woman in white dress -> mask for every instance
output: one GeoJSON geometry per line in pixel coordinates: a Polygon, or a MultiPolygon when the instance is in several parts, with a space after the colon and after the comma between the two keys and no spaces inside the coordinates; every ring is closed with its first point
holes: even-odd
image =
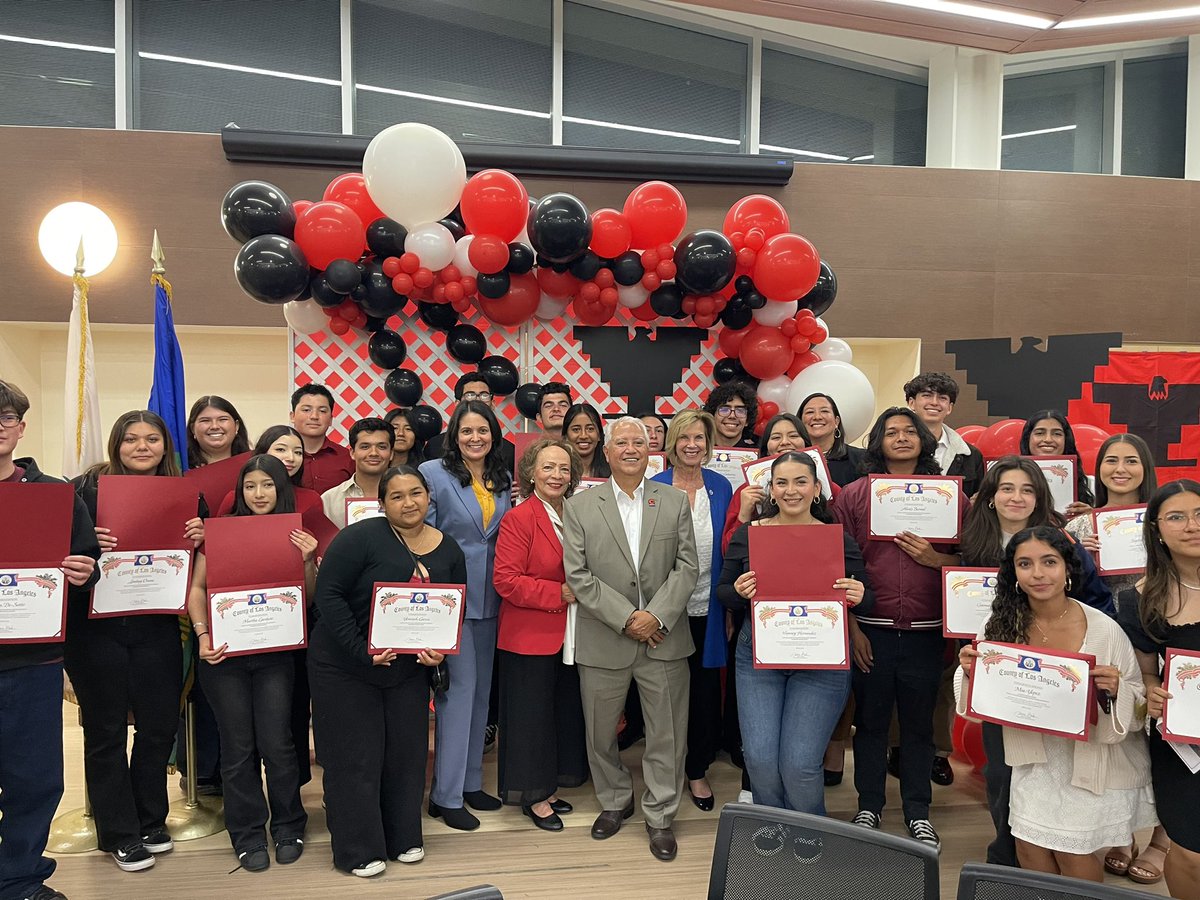
{"type": "MultiPolygon", "coordinates": [[[[1090,654],[1097,660],[1090,673],[1100,707],[1086,742],[1005,726],[1003,732],[1006,761],[1012,766],[1010,822],[1022,868],[1102,882],[1104,869],[1096,852],[1128,839],[1130,833],[1156,823],[1149,781],[1149,756],[1142,728],[1146,695],[1134,651],[1120,627],[1110,617],[1067,596],[1067,590],[1082,576],[1071,542],[1060,529],[1043,526],[1022,530],[1011,539],[1001,563],[992,614],[978,637],[1046,650],[1090,654]]],[[[960,651],[959,713],[966,713],[966,688],[978,651],[968,645],[960,651]]]]}

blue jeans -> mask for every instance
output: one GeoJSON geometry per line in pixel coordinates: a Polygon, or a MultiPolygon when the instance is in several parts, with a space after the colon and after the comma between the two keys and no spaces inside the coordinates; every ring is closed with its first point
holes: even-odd
{"type": "Polygon", "coordinates": [[[26,897],[42,885],[55,870],[56,862],[43,856],[52,819],[63,792],[62,705],[63,664],[59,662],[0,671],[0,899],[7,900],[26,897]]]}
{"type": "Polygon", "coordinates": [[[752,785],[755,803],[820,815],[825,815],[823,763],[826,746],[845,705],[850,690],[851,676],[849,670],[810,670],[756,669],[753,665],[750,624],[747,619],[738,637],[735,656],[739,717],[746,768],[752,785]]]}

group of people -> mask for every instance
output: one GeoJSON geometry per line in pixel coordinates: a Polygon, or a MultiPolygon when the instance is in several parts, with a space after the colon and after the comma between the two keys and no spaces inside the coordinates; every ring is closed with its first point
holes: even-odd
{"type": "MultiPolygon", "coordinates": [[[[193,468],[249,453],[221,503],[179,523],[180,538],[196,548],[183,641],[177,615],[88,616],[99,553],[120,547],[121,535],[95,526],[100,475],[178,476],[180,470],[166,425],[148,410],[128,412],[113,425],[105,461],[77,479],[71,553],[60,564],[71,586],[65,644],[0,644],[0,899],[62,897],[46,883],[55,865],[41,855],[62,789],[60,754],[63,661],[82,708],[86,778],[101,847],[125,871],[145,869],[170,848],[165,770],[175,742],[186,653],[196,653],[196,686],[213,714],[228,832],[241,867],[255,872],[296,861],[304,850],[310,726],[320,767],[335,867],[364,878],[423,858],[422,807],[454,829],[475,830],[481,813],[518,805],[533,827],[556,833],[573,807],[557,791],[592,781],[601,810],[590,831],[598,841],[615,835],[635,810],[633,782],[620,751],[644,735],[642,808],[650,853],[665,862],[678,852],[672,824],[685,793],[701,811],[716,806],[707,772],[722,748],[744,764],[741,800],[824,815],[826,788],[841,782],[845,742],[852,737],[858,825],[880,828],[889,769],[899,776],[903,819],[913,840],[941,843],[930,817],[932,785],[952,782],[950,729],[956,709],[962,714],[976,651],[942,636],[941,567],[998,566],[997,600],[979,638],[1096,655],[1091,678],[1111,701],[1085,743],[985,723],[987,793],[996,831],[987,860],[1099,880],[1103,868],[1149,883],[1165,875],[1174,896],[1200,899],[1200,839],[1188,817],[1193,776],[1147,719],[1162,715],[1161,655],[1167,647],[1200,649],[1200,484],[1182,480],[1157,488],[1150,451],[1136,435],[1112,436],[1097,454],[1094,491],[1081,479],[1077,502],[1061,515],[1033,455],[1078,456],[1068,421],[1050,409],[1029,418],[1017,454],[990,465],[947,424],[959,387],[949,375],[924,373],[905,385],[905,403],[883,411],[860,448],[849,445],[834,398],[817,393],[759,426],[754,387],[734,381],[715,387],[703,409],[604,419],[562,382],[542,386],[535,423],[542,434],[519,455],[500,427],[487,378],[472,372],[461,377],[446,431],[424,443],[406,409],[355,421],[346,447],[330,439],[334,397],[318,383],[296,389],[289,424],[267,428],[254,446],[234,406],[219,396],[201,397],[189,415],[186,454],[193,468]],[[307,649],[230,656],[212,641],[207,588],[206,517],[285,514],[327,519],[338,531],[325,545],[306,527],[287,536],[304,576],[310,626],[307,649]],[[844,574],[827,587],[850,610],[851,669],[756,668],[749,610],[762,575],[751,567],[751,528],[831,525],[842,526],[844,574]],[[462,584],[465,607],[458,653],[371,651],[368,633],[376,583],[462,584]],[[907,531],[885,542],[869,536],[869,475],[962,477],[959,540],[933,543],[907,531]],[[1146,577],[1098,575],[1090,509],[1146,503],[1146,577]],[[720,447],[752,448],[771,461],[768,485],[734,485],[707,466],[720,447]],[[380,514],[347,524],[347,500],[378,498],[380,514]],[[498,729],[496,793],[484,784],[483,753],[498,729]],[[426,793],[430,695],[435,708],[433,781],[426,793]],[[1158,823],[1151,845],[1139,852],[1131,833],[1158,823]],[[649,453],[665,453],[667,469],[647,480],[649,453]],[[132,753],[125,750],[130,712],[137,724],[132,753]],[[819,448],[832,483],[804,449],[819,448]]],[[[16,452],[30,404],[17,386],[0,381],[0,481],[54,481],[16,452]]],[[[753,837],[755,851],[812,860],[821,852],[816,838],[767,827],[753,837]]]]}

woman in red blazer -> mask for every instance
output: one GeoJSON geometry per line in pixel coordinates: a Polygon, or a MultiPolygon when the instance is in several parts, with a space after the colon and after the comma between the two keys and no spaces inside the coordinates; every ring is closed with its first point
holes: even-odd
{"type": "Polygon", "coordinates": [[[582,463],[573,448],[562,440],[540,439],[527,449],[517,465],[517,484],[524,500],[502,519],[496,546],[493,581],[501,600],[497,643],[500,671],[499,747],[498,776],[500,797],[508,804],[518,804],[538,828],[560,832],[564,827],[559,815],[573,811],[570,804],[557,798],[558,787],[575,787],[585,782],[589,773],[578,677],[573,660],[573,613],[568,613],[576,599],[564,581],[561,515],[565,498],[577,487],[582,475],[582,463]]]}

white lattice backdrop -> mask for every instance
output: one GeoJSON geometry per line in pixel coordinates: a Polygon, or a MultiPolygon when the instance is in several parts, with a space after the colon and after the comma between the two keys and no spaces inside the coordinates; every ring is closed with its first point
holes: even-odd
{"type": "MultiPolygon", "coordinates": [[[[490,354],[504,356],[518,366],[521,382],[563,381],[573,386],[579,399],[592,403],[607,417],[626,412],[626,398],[612,395],[610,385],[603,380],[572,333],[576,321],[562,318],[551,323],[535,320],[517,330],[493,326],[475,310],[459,319],[476,326],[486,335],[490,354]],[[522,360],[522,339],[528,340],[529,359],[522,360]]],[[[353,331],[345,338],[327,333],[311,336],[292,334],[292,385],[321,382],[331,389],[337,405],[332,436],[343,443],[354,420],[384,413],[391,407],[383,388],[386,373],[369,362],[366,338],[353,331]]],[[[475,368],[457,361],[446,350],[446,333],[426,327],[415,315],[404,314],[388,323],[404,337],[409,351],[404,367],[417,372],[426,388],[421,402],[436,407],[447,419],[454,404],[453,385],[461,373],[475,368]]],[[[677,383],[673,395],[658,398],[656,411],[669,416],[681,409],[701,405],[712,385],[712,372],[717,350],[714,328],[677,383]]],[[[496,412],[505,431],[523,431],[525,421],[509,398],[496,402],[496,412]]],[[[673,324],[643,323],[621,308],[611,326],[671,328],[673,324]]]]}

